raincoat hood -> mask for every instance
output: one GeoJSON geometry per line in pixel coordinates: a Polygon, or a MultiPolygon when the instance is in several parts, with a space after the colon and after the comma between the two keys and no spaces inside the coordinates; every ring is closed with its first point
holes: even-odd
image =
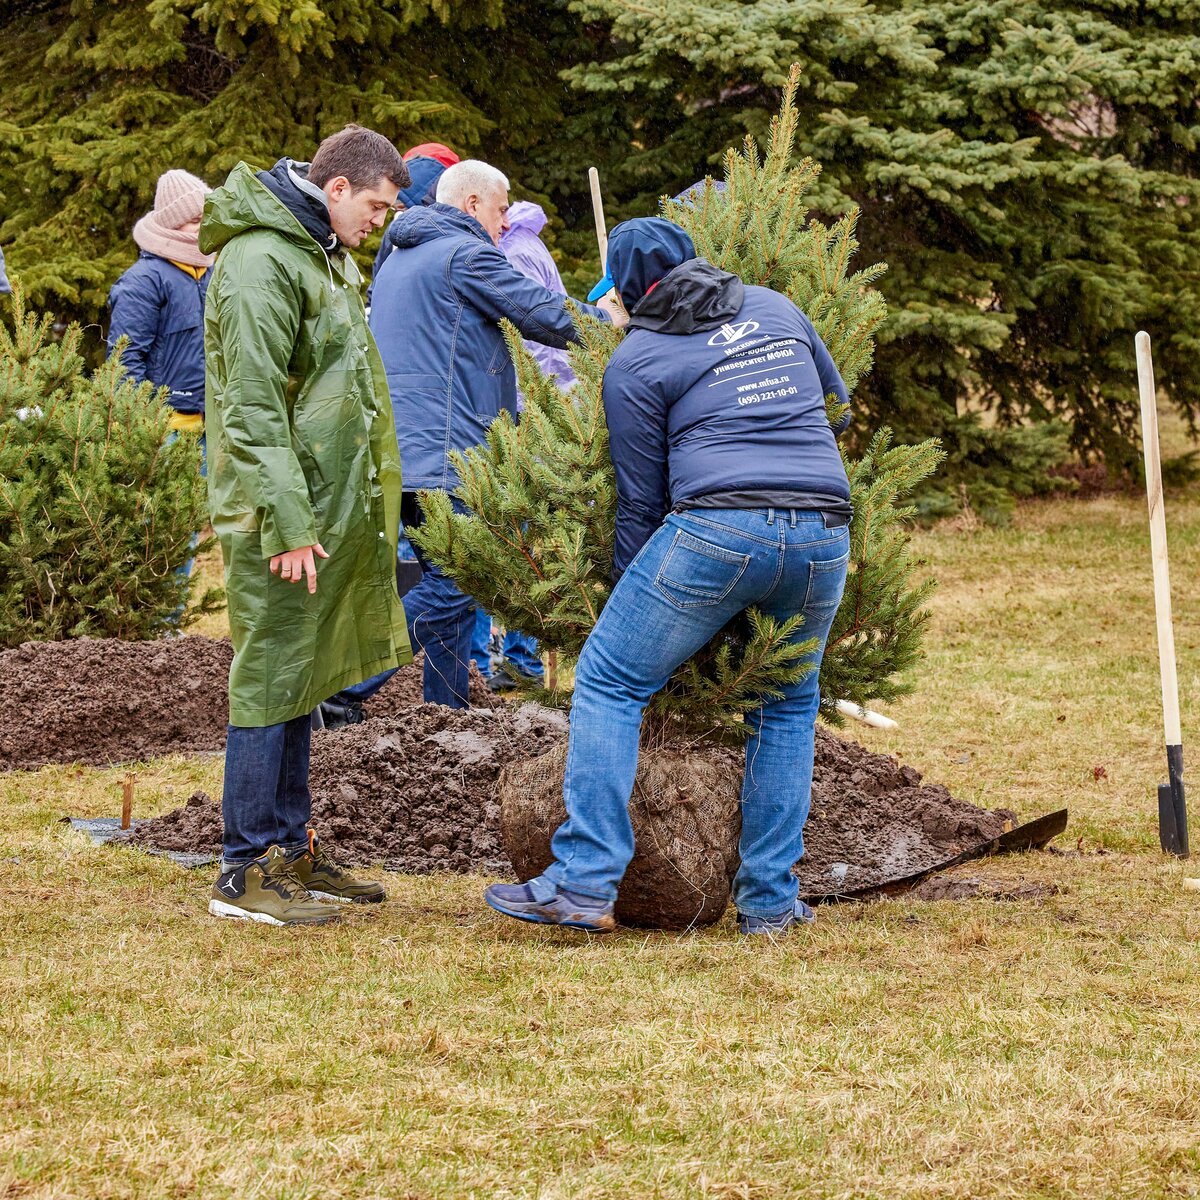
{"type": "Polygon", "coordinates": [[[434,204],[404,211],[393,221],[386,236],[395,249],[411,248],[443,237],[468,235],[476,237],[492,246],[492,240],[483,227],[476,219],[452,206],[441,203],[434,204]]]}
{"type": "Polygon", "coordinates": [[[507,215],[511,229],[501,236],[501,249],[512,232],[521,231],[539,235],[549,221],[541,205],[528,201],[518,201],[510,205],[507,215]]]}
{"type": "Polygon", "coordinates": [[[717,267],[702,258],[692,258],[672,270],[635,305],[630,316],[630,328],[641,328],[660,333],[681,335],[714,329],[736,316],[745,301],[745,287],[740,278],[717,267]]]}
{"type": "Polygon", "coordinates": [[[406,160],[405,164],[410,174],[410,183],[399,190],[397,200],[407,208],[413,208],[420,205],[433,203],[437,182],[447,168],[433,157],[417,156],[406,160]]]}
{"type": "Polygon", "coordinates": [[[219,252],[237,235],[252,229],[265,228],[279,233],[295,244],[310,250],[316,240],[277,195],[262,182],[262,175],[244,162],[239,162],[223,185],[216,189],[206,198],[203,218],[198,239],[201,250],[206,254],[219,252]]]}

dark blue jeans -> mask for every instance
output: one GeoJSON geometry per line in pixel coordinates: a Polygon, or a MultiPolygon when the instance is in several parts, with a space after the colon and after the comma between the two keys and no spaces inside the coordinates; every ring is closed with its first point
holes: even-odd
{"type": "MultiPolygon", "coordinates": [[[[458,709],[468,708],[469,667],[476,602],[460,590],[451,579],[404,539],[400,552],[415,553],[422,570],[421,581],[404,594],[403,600],[409,637],[413,648],[424,651],[423,684],[424,701],[458,709]]],[[[394,673],[393,668],[343,690],[333,699],[365,701],[375,694],[394,673]]],[[[423,519],[415,493],[404,493],[401,511],[402,531],[419,527],[423,519]]],[[[452,502],[456,512],[465,513],[467,508],[455,498],[452,502]]]]}
{"type": "MultiPolygon", "coordinates": [[[[422,559],[422,579],[402,597],[409,637],[414,649],[424,650],[423,684],[424,700],[456,709],[468,707],[469,665],[476,602],[460,590],[455,583],[436,566],[422,559]]],[[[393,668],[341,691],[340,697],[363,701],[373,696],[394,673],[393,668]]]]}
{"type": "Polygon", "coordinates": [[[224,829],[224,861],[242,862],[262,855],[273,844],[291,851],[307,844],[307,829],[311,814],[311,798],[308,786],[311,726],[309,715],[266,727],[228,727],[222,810],[224,829]]]}

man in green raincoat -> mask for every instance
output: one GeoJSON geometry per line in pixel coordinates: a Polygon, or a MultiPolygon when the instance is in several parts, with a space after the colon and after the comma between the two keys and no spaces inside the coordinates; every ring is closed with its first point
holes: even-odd
{"type": "Polygon", "coordinates": [[[400,155],[384,136],[353,125],[322,143],[310,165],[283,159],[267,172],[240,163],[208,199],[198,241],[207,253],[219,253],[209,289],[205,320],[210,511],[223,554],[234,659],[229,680],[230,712],[223,799],[224,855],[208,910],[216,915],[276,924],[323,923],[340,915],[336,901],[382,901],[380,884],[356,879],[333,863],[307,827],[311,810],[308,782],[311,711],[332,693],[412,658],[394,576],[402,479],[388,386],[360,297],[361,277],[348,251],[382,224],[409,176],[400,155]]]}

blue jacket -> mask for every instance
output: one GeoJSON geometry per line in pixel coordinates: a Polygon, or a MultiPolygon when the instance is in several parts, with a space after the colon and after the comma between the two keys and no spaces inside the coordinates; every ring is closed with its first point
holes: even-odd
{"type": "MultiPolygon", "coordinates": [[[[402,212],[387,231],[394,248],[382,267],[373,294],[370,325],[385,365],[400,449],[405,490],[456,488],[458,481],[446,454],[480,444],[502,408],[516,415],[516,373],[498,322],[509,318],[523,336],[561,349],[578,337],[563,297],[516,271],[474,218],[450,206],[439,203],[402,212]]],[[[600,317],[601,311],[582,304],[581,310],[600,317]]]]}
{"type": "MultiPolygon", "coordinates": [[[[604,374],[603,397],[617,484],[615,572],[622,572],[672,508],[789,506],[849,515],[849,485],[824,404],[827,394],[847,402],[847,390],[828,351],[805,314],[785,296],[766,288],[749,286],[701,259],[690,257],[673,268],[670,261],[695,252],[686,236],[649,274],[645,268],[675,236],[660,237],[647,255],[636,254],[641,224],[668,225],[664,220],[642,219],[619,226],[609,243],[609,271],[631,314],[630,331],[611,358],[604,374]]],[[[848,412],[836,432],[849,425],[848,412]]]]}
{"type": "Polygon", "coordinates": [[[107,343],[110,355],[121,335],[130,339],[121,362],[130,377],[139,383],[147,381],[170,389],[169,402],[180,413],[204,413],[205,390],[203,322],[205,297],[211,272],[206,272],[199,281],[163,258],[142,251],[137,262],[119,277],[109,293],[108,303],[111,319],[107,343]]]}

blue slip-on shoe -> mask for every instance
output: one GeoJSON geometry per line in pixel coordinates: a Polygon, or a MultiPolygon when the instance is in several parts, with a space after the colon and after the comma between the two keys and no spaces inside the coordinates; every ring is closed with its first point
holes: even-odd
{"type": "Polygon", "coordinates": [[[539,876],[522,884],[494,884],[485,889],[485,902],[496,911],[515,919],[544,924],[559,925],[591,932],[610,932],[616,927],[613,903],[567,891],[543,876],[539,876]]]}
{"type": "Polygon", "coordinates": [[[774,917],[759,917],[738,913],[739,933],[743,935],[759,935],[776,936],[789,932],[795,925],[815,923],[816,915],[813,909],[798,898],[792,910],[774,917]]]}

